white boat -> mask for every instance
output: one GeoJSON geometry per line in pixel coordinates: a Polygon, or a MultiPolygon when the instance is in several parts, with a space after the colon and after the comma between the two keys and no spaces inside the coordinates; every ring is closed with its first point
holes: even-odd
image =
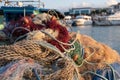
{"type": "Polygon", "coordinates": [[[72,25],[80,26],[83,25],[91,25],[92,23],[91,16],[81,15],[80,16],[76,16],[74,20],[73,18],[73,21],[72,25]]]}
{"type": "Polygon", "coordinates": [[[68,24],[72,24],[72,17],[70,16],[65,16],[65,18],[64,18],[66,23],[68,24]]]}
{"type": "Polygon", "coordinates": [[[104,26],[116,25],[120,25],[120,12],[115,12],[117,13],[107,16],[98,16],[94,19],[93,20],[95,25],[104,26]]]}

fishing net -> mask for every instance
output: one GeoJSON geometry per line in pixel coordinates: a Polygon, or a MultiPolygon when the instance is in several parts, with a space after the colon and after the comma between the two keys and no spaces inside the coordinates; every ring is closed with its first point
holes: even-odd
{"type": "Polygon", "coordinates": [[[23,59],[21,60],[10,63],[5,66],[0,68],[0,80],[77,80],[77,77],[74,71],[74,66],[70,63],[72,62],[66,61],[66,62],[62,59],[56,62],[58,63],[50,68],[49,66],[49,69],[44,67],[40,65],[37,63],[36,63],[31,59],[23,59]],[[59,68],[60,69],[56,69],[55,71],[55,67],[59,68]],[[52,70],[48,70],[50,69],[54,69],[52,70]]]}
{"type": "Polygon", "coordinates": [[[46,15],[46,19],[42,18],[43,16],[44,15],[39,15],[34,18],[34,22],[31,26],[33,31],[27,30],[27,28],[22,27],[18,27],[14,29],[13,30],[9,37],[13,44],[9,45],[4,45],[0,46],[0,80],[92,80],[92,76],[95,75],[94,79],[98,79],[95,77],[101,77],[97,80],[102,79],[107,80],[107,78],[99,73],[97,73],[98,69],[105,69],[106,71],[106,67],[108,67],[114,72],[111,66],[109,65],[115,62],[120,61],[120,58],[118,54],[107,46],[100,44],[94,40],[88,37],[80,35],[81,34],[70,35],[66,28],[59,24],[53,16],[51,20],[48,20],[52,17],[46,15]],[[13,39],[14,35],[13,36],[13,32],[17,30],[22,29],[27,31],[27,33],[18,36],[13,39]],[[42,26],[38,26],[39,24],[35,21],[38,20],[39,22],[39,17],[41,22],[38,23],[43,24],[42,26]],[[46,20],[50,21],[46,23],[46,20]],[[44,29],[39,28],[41,27],[44,29]],[[43,23],[45,22],[46,24],[43,23]]]}
{"type": "MultiPolygon", "coordinates": [[[[79,44],[82,44],[78,40],[72,41],[73,42],[68,45],[73,45],[70,49],[66,50],[68,49],[64,50],[67,52],[61,52],[59,49],[44,40],[49,36],[39,31],[35,31],[28,33],[26,38],[22,40],[18,41],[11,45],[6,45],[0,46],[0,67],[1,65],[0,72],[0,79],[3,80],[82,80],[92,80],[91,74],[96,76],[99,77],[101,77],[97,80],[102,79],[106,80],[105,76],[99,75],[100,73],[95,72],[96,70],[101,69],[101,68],[98,68],[100,65],[104,66],[102,69],[105,69],[106,71],[106,66],[109,66],[101,61],[104,61],[102,60],[98,61],[100,54],[98,57],[97,53],[95,54],[96,50],[91,47],[89,47],[85,49],[83,50],[82,46],[79,44]],[[88,53],[91,53],[89,56],[88,53]],[[94,59],[93,57],[94,55],[94,59]]],[[[77,35],[76,37],[78,38],[81,37],[77,35]]],[[[115,54],[117,59],[117,55],[115,53],[115,54]]],[[[97,79],[96,77],[93,78],[97,79]]]]}
{"type": "MultiPolygon", "coordinates": [[[[77,68],[74,63],[72,59],[66,56],[54,46],[50,44],[45,41],[41,41],[40,38],[42,34],[39,35],[39,37],[29,38],[31,37],[29,36],[34,34],[30,34],[27,38],[23,40],[17,42],[11,45],[6,45],[0,46],[0,64],[2,72],[0,73],[1,75],[1,80],[22,80],[22,79],[27,77],[28,78],[31,80],[36,80],[33,78],[36,78],[35,76],[29,77],[27,76],[35,75],[33,68],[34,68],[38,67],[36,68],[40,70],[36,71],[41,73],[36,73],[38,78],[42,79],[43,80],[76,80],[80,78],[80,75],[78,73],[77,68]],[[26,62],[26,57],[27,59],[29,58],[33,60],[32,63],[28,60],[26,62]],[[28,73],[29,74],[24,74],[24,73],[28,73]],[[19,74],[20,73],[22,74],[19,74]]],[[[38,33],[36,34],[38,35],[38,33]]],[[[25,80],[27,80],[26,78],[25,80]]]]}
{"type": "Polygon", "coordinates": [[[31,59],[23,59],[18,61],[12,62],[10,63],[5,66],[0,68],[0,80],[22,80],[26,79],[29,80],[27,79],[31,80],[35,80],[35,76],[34,78],[35,75],[32,75],[32,70],[37,70],[41,72],[41,66],[39,64],[33,63],[35,62],[31,59]]]}

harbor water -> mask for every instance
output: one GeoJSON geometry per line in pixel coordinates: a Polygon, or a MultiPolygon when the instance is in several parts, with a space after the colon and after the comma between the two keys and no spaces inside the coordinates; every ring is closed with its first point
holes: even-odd
{"type": "Polygon", "coordinates": [[[115,49],[119,54],[120,52],[120,26],[73,26],[72,29],[72,31],[77,32],[78,31],[82,34],[83,34],[87,35],[91,37],[97,41],[105,44],[109,46],[113,49],[115,49]]]}

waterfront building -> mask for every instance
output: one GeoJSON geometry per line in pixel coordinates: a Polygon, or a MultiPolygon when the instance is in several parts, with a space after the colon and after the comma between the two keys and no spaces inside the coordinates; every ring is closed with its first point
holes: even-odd
{"type": "Polygon", "coordinates": [[[90,15],[92,10],[94,9],[90,7],[86,7],[84,8],[72,8],[69,10],[69,14],[72,15],[90,15]]]}

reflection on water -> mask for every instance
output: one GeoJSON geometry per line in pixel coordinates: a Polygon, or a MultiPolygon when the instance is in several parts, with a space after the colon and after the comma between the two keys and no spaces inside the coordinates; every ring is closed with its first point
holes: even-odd
{"type": "Polygon", "coordinates": [[[116,50],[120,53],[120,26],[74,26],[73,28],[72,26],[72,31],[78,32],[77,31],[79,30],[81,34],[85,34],[90,36],[96,40],[105,44],[106,44],[112,48],[116,50]]]}

